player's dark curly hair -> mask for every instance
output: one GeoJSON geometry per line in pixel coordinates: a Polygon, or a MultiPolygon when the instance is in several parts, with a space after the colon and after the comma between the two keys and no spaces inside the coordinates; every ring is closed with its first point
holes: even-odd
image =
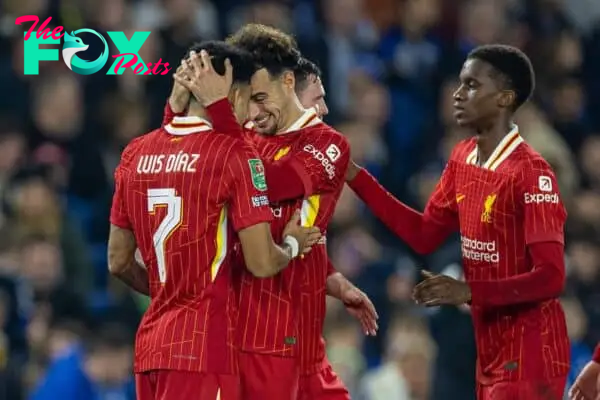
{"type": "Polygon", "coordinates": [[[259,68],[250,52],[227,43],[223,41],[205,41],[191,46],[186,53],[185,58],[189,58],[190,52],[194,51],[198,53],[202,50],[206,50],[211,57],[212,64],[216,72],[222,75],[225,73],[225,59],[229,59],[233,68],[233,79],[234,83],[249,83],[252,76],[259,68]]]}
{"type": "Polygon", "coordinates": [[[269,26],[258,24],[247,24],[240,29],[226,40],[228,43],[250,52],[255,58],[255,60],[261,67],[266,68],[269,73],[274,76],[279,76],[286,71],[294,71],[297,67],[301,58],[301,54],[297,47],[297,43],[293,37],[275,28],[269,26]]]}
{"type": "Polygon", "coordinates": [[[479,59],[489,64],[499,73],[500,77],[509,88],[515,92],[516,98],[513,108],[513,111],[517,109],[529,99],[533,92],[535,85],[535,74],[530,59],[522,51],[515,47],[507,45],[493,44],[478,47],[470,52],[467,59],[479,59]]]}
{"type": "Polygon", "coordinates": [[[308,79],[311,75],[318,78],[321,78],[322,73],[319,67],[313,62],[303,57],[302,57],[299,62],[297,66],[294,70],[295,80],[295,89],[297,93],[303,90],[307,87],[309,83],[308,79]]]}

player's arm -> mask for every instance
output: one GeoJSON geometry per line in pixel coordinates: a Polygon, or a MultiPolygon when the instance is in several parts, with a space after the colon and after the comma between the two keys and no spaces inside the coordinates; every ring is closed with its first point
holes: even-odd
{"type": "Polygon", "coordinates": [[[326,294],[339,300],[342,300],[342,294],[346,288],[349,288],[352,283],[345,278],[340,272],[339,273],[328,258],[326,288],[326,294]]]}
{"type": "Polygon", "coordinates": [[[246,266],[251,273],[258,277],[267,277],[275,275],[287,266],[289,262],[317,241],[320,236],[317,228],[303,228],[299,226],[299,213],[296,213],[284,231],[284,243],[280,246],[273,241],[270,228],[270,223],[272,216],[267,195],[267,186],[261,161],[257,157],[255,152],[248,146],[241,143],[234,148],[229,158],[230,175],[232,179],[231,213],[233,225],[239,236],[246,266]]]}
{"type": "Polygon", "coordinates": [[[133,232],[130,230],[119,227],[111,223],[108,244],[108,267],[111,274],[139,293],[149,295],[149,281],[147,269],[135,260],[135,253],[137,246],[133,232]]]}
{"type": "MultiPolygon", "coordinates": [[[[108,243],[108,268],[111,274],[122,281],[133,289],[142,294],[149,295],[149,287],[148,274],[146,268],[135,261],[135,252],[137,247],[135,239],[124,203],[123,190],[124,192],[123,174],[125,168],[123,158],[120,163],[115,172],[115,189],[110,217],[111,224],[108,243]]],[[[126,158],[125,151],[123,157],[126,158]]]]}
{"type": "MultiPolygon", "coordinates": [[[[161,126],[163,127],[170,123],[174,118],[176,116],[184,116],[189,102],[190,96],[190,92],[183,86],[176,81],[174,81],[172,91],[168,99],[164,109],[163,120],[161,126]]],[[[179,66],[177,71],[182,70],[183,66],[179,66]]]]}
{"type": "Polygon", "coordinates": [[[525,236],[527,254],[533,266],[531,271],[505,279],[490,281],[470,281],[472,305],[480,305],[499,306],[542,301],[559,297],[565,286],[564,239],[564,225],[566,218],[566,212],[559,195],[557,182],[553,173],[545,162],[537,161],[524,170],[523,175],[517,185],[520,207],[523,211],[523,224],[525,236]]]}
{"type": "Polygon", "coordinates": [[[379,318],[374,305],[367,295],[361,290],[353,284],[346,278],[340,272],[336,271],[330,260],[328,260],[328,276],[326,282],[326,294],[340,300],[344,305],[349,314],[358,319],[365,335],[376,335],[378,328],[377,320],[379,318]]]}
{"type": "Polygon", "coordinates": [[[453,178],[453,173],[450,166],[446,167],[434,191],[429,200],[424,213],[420,213],[404,204],[397,199],[390,193],[371,175],[365,170],[352,162],[349,168],[348,185],[365,203],[377,218],[381,220],[385,225],[416,252],[420,254],[427,254],[433,252],[453,232],[458,230],[459,226],[453,178]]]}

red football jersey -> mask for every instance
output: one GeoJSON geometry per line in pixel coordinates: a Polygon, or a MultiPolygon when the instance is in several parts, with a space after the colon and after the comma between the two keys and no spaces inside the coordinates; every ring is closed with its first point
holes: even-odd
{"type": "Polygon", "coordinates": [[[238,299],[231,282],[233,254],[230,250],[235,239],[234,232],[258,223],[272,221],[272,215],[266,194],[266,183],[261,161],[251,146],[243,142],[215,132],[207,121],[194,117],[176,117],[171,124],[134,140],[125,150],[115,174],[116,186],[111,214],[111,224],[133,231],[144,262],[148,269],[151,301],[137,332],[135,351],[135,372],[164,369],[198,371],[228,374],[236,372],[234,346],[238,299]]]}
{"type": "MultiPolygon", "coordinates": [[[[476,138],[463,141],[456,146],[445,170],[424,212],[444,225],[460,227],[463,265],[467,282],[501,280],[531,271],[533,267],[525,246],[538,242],[563,242],[566,213],[560,197],[555,176],[547,162],[522,139],[516,126],[500,143],[487,162],[478,166],[476,138]]],[[[550,299],[542,302],[500,307],[471,306],[478,351],[477,378],[480,383],[487,384],[505,380],[534,380],[566,375],[569,369],[569,344],[563,311],[558,299],[550,299]]]]}
{"type": "MultiPolygon", "coordinates": [[[[326,281],[328,274],[327,251],[324,239],[322,244],[317,244],[307,256],[293,261],[281,274],[269,279],[257,279],[247,272],[243,275],[241,288],[240,319],[241,348],[247,351],[261,352],[286,356],[299,356],[303,371],[319,369],[325,354],[322,334],[325,315],[326,281]]],[[[255,134],[251,137],[263,161],[289,162],[298,167],[305,179],[305,193],[310,194],[306,198],[272,205],[274,220],[271,225],[273,237],[281,241],[284,228],[296,209],[301,209],[303,226],[318,226],[325,235],[343,186],[349,159],[349,146],[346,138],[317,118],[314,110],[309,110],[285,134],[274,136],[262,136],[255,134]]]]}

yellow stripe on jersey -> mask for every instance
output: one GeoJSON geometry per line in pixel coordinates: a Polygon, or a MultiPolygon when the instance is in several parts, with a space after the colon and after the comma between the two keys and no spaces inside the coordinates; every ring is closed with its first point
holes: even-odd
{"type": "Polygon", "coordinates": [[[215,240],[216,242],[216,253],[211,266],[211,278],[214,282],[227,253],[227,207],[223,207],[220,213],[216,236],[215,240]]]}
{"type": "Polygon", "coordinates": [[[523,142],[522,138],[517,131],[515,134],[510,137],[504,145],[502,149],[494,160],[493,160],[488,164],[488,168],[493,171],[507,158],[508,158],[513,151],[514,151],[517,146],[523,142]]]}
{"type": "Polygon", "coordinates": [[[314,226],[319,211],[320,203],[320,195],[312,195],[303,201],[301,209],[301,222],[302,226],[306,227],[310,227],[314,226]]]}
{"type": "Polygon", "coordinates": [[[466,161],[467,164],[475,165],[479,165],[480,167],[494,171],[503,161],[507,159],[518,146],[523,142],[523,138],[519,135],[518,126],[514,124],[512,130],[501,140],[485,163],[481,164],[478,158],[478,149],[477,145],[467,156],[466,161]]]}

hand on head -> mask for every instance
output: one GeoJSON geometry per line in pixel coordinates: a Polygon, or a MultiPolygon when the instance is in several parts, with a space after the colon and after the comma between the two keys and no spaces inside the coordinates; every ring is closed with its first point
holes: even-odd
{"type": "Polygon", "coordinates": [[[205,107],[227,97],[231,88],[233,80],[233,71],[231,63],[228,58],[225,61],[225,72],[223,76],[217,73],[213,67],[210,55],[205,50],[201,50],[199,54],[195,52],[191,52],[189,58],[184,60],[174,75],[175,82],[188,90],[197,100],[201,104],[205,107]]]}

